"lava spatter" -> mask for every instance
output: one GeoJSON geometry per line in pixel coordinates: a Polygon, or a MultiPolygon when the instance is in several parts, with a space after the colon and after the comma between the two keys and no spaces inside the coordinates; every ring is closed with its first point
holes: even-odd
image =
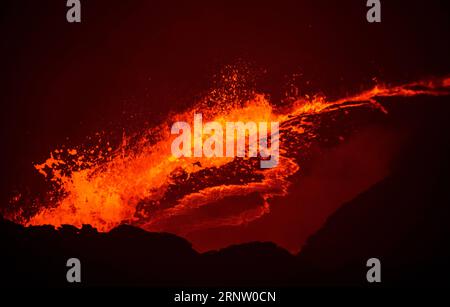
{"type": "MultiPolygon", "coordinates": [[[[295,99],[288,106],[278,107],[272,104],[265,95],[247,92],[245,101],[239,101],[232,95],[221,95],[221,91],[213,91],[215,104],[211,104],[211,96],[184,112],[168,116],[166,124],[153,128],[158,137],[151,141],[144,137],[130,144],[124,136],[122,143],[115,150],[108,145],[102,150],[94,146],[78,149],[55,150],[44,163],[35,165],[36,170],[47,178],[52,187],[51,192],[56,196],[52,204],[42,204],[38,212],[26,220],[17,218],[27,225],[51,224],[57,226],[68,224],[79,227],[88,223],[102,231],[107,231],[122,223],[130,223],[152,231],[165,231],[170,220],[179,216],[189,216],[190,213],[226,198],[258,194],[261,199],[261,203],[224,216],[217,216],[201,221],[193,219],[177,228],[181,234],[192,230],[225,225],[239,225],[251,222],[270,212],[270,200],[275,197],[281,197],[288,194],[291,176],[302,170],[302,157],[314,142],[323,137],[325,127],[330,118],[344,120],[346,112],[357,109],[369,109],[382,114],[389,111],[376,101],[377,97],[429,95],[449,95],[450,78],[445,78],[417,82],[392,87],[379,85],[358,94],[331,101],[322,96],[295,99]],[[178,121],[190,121],[199,109],[206,120],[222,122],[233,121],[252,122],[277,121],[280,125],[280,157],[278,166],[270,169],[260,169],[259,164],[260,157],[253,158],[207,157],[174,158],[171,153],[171,143],[174,138],[169,129],[171,123],[178,121]]],[[[344,130],[336,134],[345,134],[344,130]]]]}

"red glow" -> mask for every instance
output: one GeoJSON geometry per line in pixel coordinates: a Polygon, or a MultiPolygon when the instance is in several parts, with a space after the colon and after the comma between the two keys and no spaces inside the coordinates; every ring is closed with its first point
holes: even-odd
{"type": "MultiPolygon", "coordinates": [[[[344,111],[351,108],[370,107],[387,113],[385,108],[375,100],[379,97],[427,95],[449,95],[450,78],[437,80],[423,81],[392,87],[379,85],[367,91],[332,101],[320,96],[295,99],[289,106],[275,107],[263,94],[256,94],[243,104],[224,95],[214,107],[208,107],[203,100],[185,112],[168,116],[167,124],[154,128],[158,133],[158,141],[150,141],[144,137],[130,145],[124,135],[122,145],[114,149],[109,146],[102,151],[90,147],[83,149],[54,150],[48,159],[34,167],[54,185],[53,193],[59,195],[51,206],[42,206],[39,212],[26,222],[27,225],[51,224],[57,226],[68,224],[80,227],[84,224],[90,224],[101,231],[107,231],[124,222],[134,224],[151,231],[170,231],[182,235],[204,229],[247,224],[260,218],[271,211],[272,198],[288,196],[291,183],[290,177],[303,170],[289,144],[307,135],[310,140],[319,137],[314,130],[316,123],[309,117],[344,111]],[[191,121],[196,110],[200,110],[206,120],[221,122],[231,121],[280,122],[280,164],[272,169],[260,170],[257,158],[234,159],[230,158],[174,158],[171,153],[171,143],[174,137],[169,130],[170,124],[176,121],[191,121]],[[166,223],[178,217],[191,216],[199,209],[229,197],[248,196],[256,193],[262,199],[261,203],[246,207],[238,211],[201,220],[192,219],[181,223],[175,228],[166,223]]],[[[210,94],[217,97],[218,93],[214,91],[210,94]]]]}

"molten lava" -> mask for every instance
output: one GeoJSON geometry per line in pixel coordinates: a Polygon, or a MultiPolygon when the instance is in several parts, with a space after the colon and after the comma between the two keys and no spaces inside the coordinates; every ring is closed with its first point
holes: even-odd
{"type": "Polygon", "coordinates": [[[207,104],[206,99],[182,113],[169,116],[165,124],[154,128],[157,138],[142,136],[131,138],[124,137],[121,145],[114,149],[109,146],[97,155],[98,149],[92,147],[53,151],[48,159],[34,167],[52,183],[51,202],[41,204],[40,211],[23,223],[27,225],[51,224],[57,226],[68,224],[80,227],[84,224],[90,224],[101,231],[107,231],[122,223],[130,223],[152,231],[164,231],[167,221],[228,197],[258,194],[262,200],[261,204],[228,215],[211,217],[206,221],[193,221],[180,227],[179,235],[196,229],[226,225],[239,225],[250,222],[270,212],[270,200],[275,197],[281,197],[289,193],[290,177],[301,170],[300,161],[297,157],[299,151],[307,151],[309,146],[319,135],[320,118],[325,114],[332,116],[354,108],[365,108],[387,112],[386,108],[376,101],[376,97],[430,95],[449,95],[450,78],[410,83],[399,86],[378,86],[358,94],[333,101],[321,96],[297,99],[288,106],[278,107],[270,103],[266,96],[257,94],[243,103],[237,100],[228,100],[226,96],[215,100],[214,107],[207,104]],[[265,169],[259,167],[260,157],[174,157],[171,152],[171,145],[175,136],[170,133],[170,125],[177,121],[192,122],[195,113],[201,111],[205,120],[222,123],[231,122],[280,122],[279,162],[277,167],[265,169]]]}

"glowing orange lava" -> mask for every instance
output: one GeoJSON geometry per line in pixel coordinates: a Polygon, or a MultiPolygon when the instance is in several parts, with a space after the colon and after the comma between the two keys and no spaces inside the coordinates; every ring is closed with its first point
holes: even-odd
{"type": "Polygon", "coordinates": [[[263,199],[263,205],[251,208],[233,215],[211,219],[208,223],[192,223],[191,229],[223,225],[237,225],[250,222],[270,212],[270,198],[287,195],[290,184],[289,177],[302,169],[290,154],[287,144],[294,135],[311,134],[314,123],[308,120],[308,116],[365,106],[387,112],[385,108],[376,101],[377,97],[449,94],[450,78],[411,83],[399,86],[377,86],[365,92],[329,102],[325,97],[301,98],[282,108],[273,106],[265,95],[257,94],[243,104],[223,97],[217,104],[211,107],[202,101],[185,112],[169,116],[166,124],[154,128],[158,135],[158,141],[151,142],[144,137],[130,145],[124,135],[122,145],[114,149],[108,147],[98,158],[92,158],[93,148],[81,149],[55,150],[45,162],[34,166],[38,171],[54,184],[54,190],[59,193],[52,206],[44,206],[25,223],[29,225],[51,224],[57,226],[68,224],[80,227],[84,224],[90,224],[101,231],[107,231],[124,222],[138,225],[148,230],[164,230],[164,221],[175,216],[182,215],[227,197],[258,193],[263,199]],[[170,124],[176,121],[192,121],[193,114],[200,109],[205,120],[221,122],[232,121],[275,122],[280,122],[280,159],[277,168],[261,170],[257,165],[258,158],[174,158],[171,153],[171,143],[175,136],[170,134],[170,124]],[[176,190],[180,186],[187,187],[182,191],[176,190]]]}

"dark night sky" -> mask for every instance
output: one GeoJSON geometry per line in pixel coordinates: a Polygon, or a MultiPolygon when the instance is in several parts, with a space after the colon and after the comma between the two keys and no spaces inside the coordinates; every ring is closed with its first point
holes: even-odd
{"type": "MultiPolygon", "coordinates": [[[[1,199],[4,204],[14,189],[38,188],[44,183],[31,164],[45,159],[50,151],[61,144],[79,144],[89,135],[104,130],[117,133],[123,130],[133,131],[162,118],[169,111],[193,103],[198,96],[213,85],[213,76],[225,65],[243,62],[255,69],[255,89],[269,94],[275,102],[280,99],[289,76],[295,73],[303,73],[297,82],[303,93],[323,92],[328,95],[340,95],[373,85],[372,78],[387,82],[405,82],[432,76],[441,76],[450,73],[449,22],[449,12],[445,1],[382,1],[382,24],[368,24],[366,18],[365,0],[339,1],[113,1],[96,0],[82,1],[82,24],[68,24],[65,19],[65,1],[7,1],[1,2],[0,28],[1,36],[1,78],[2,172],[1,199]]],[[[376,160],[381,164],[369,171],[371,180],[354,189],[359,190],[384,176],[389,158],[376,160]]],[[[330,153],[331,157],[341,157],[342,152],[353,152],[350,147],[367,142],[360,135],[351,143],[330,153]]],[[[354,194],[351,190],[348,195],[335,194],[335,204],[354,194]]],[[[353,176],[365,167],[361,158],[353,176]]],[[[395,144],[395,137],[389,136],[385,142],[395,144]]],[[[383,154],[373,144],[375,157],[383,154]]],[[[289,230],[284,229],[277,235],[283,238],[289,230]]],[[[314,180],[308,177],[305,184],[314,185],[314,180]]],[[[374,129],[381,135],[386,131],[379,127],[374,129]]],[[[321,167],[335,169],[335,165],[325,165],[321,167]]],[[[321,177],[320,169],[313,177],[321,177]]],[[[342,162],[352,158],[344,155],[342,162]]]]}

